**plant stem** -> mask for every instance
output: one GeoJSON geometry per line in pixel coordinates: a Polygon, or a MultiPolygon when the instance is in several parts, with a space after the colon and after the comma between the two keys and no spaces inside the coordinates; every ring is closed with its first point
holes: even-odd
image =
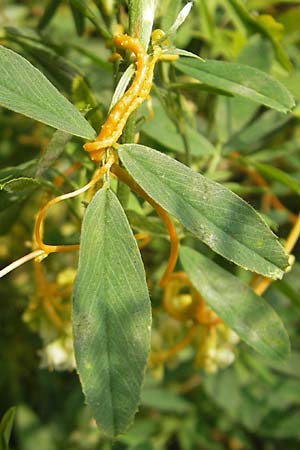
{"type": "Polygon", "coordinates": [[[20,258],[4,268],[0,272],[0,278],[1,278],[6,275],[10,272],[19,267],[25,263],[46,253],[45,252],[45,251],[41,249],[38,249],[20,258]]]}
{"type": "Polygon", "coordinates": [[[191,148],[189,140],[188,140],[184,123],[181,120],[177,125],[178,130],[180,134],[184,145],[185,155],[185,164],[188,166],[190,166],[191,162],[191,148]]]}
{"type": "MultiPolygon", "coordinates": [[[[144,0],[140,1],[133,0],[129,0],[129,34],[139,39],[146,49],[149,42],[154,18],[155,6],[155,0],[144,0]]],[[[129,118],[124,129],[121,141],[123,143],[130,143],[134,142],[136,123],[136,113],[133,113],[129,118]]],[[[117,195],[123,208],[126,209],[129,201],[130,189],[126,184],[119,180],[118,179],[117,195]]]]}
{"type": "MultiPolygon", "coordinates": [[[[136,117],[136,113],[134,112],[129,118],[125,127],[124,130],[122,137],[122,143],[132,143],[134,140],[135,133],[136,117]]],[[[126,209],[128,205],[130,193],[130,189],[128,185],[124,183],[119,179],[118,178],[117,195],[118,199],[119,197],[120,202],[124,209],[126,209]]]]}
{"type": "Polygon", "coordinates": [[[158,284],[159,287],[162,288],[166,285],[169,279],[172,274],[176,264],[178,256],[178,251],[179,243],[177,233],[174,225],[172,221],[166,211],[158,204],[140,187],[130,175],[117,164],[112,164],[111,170],[115,175],[125,183],[140,196],[146,200],[156,211],[158,215],[164,224],[168,232],[170,240],[170,254],[168,263],[164,273],[158,284]]]}
{"type": "Polygon", "coordinates": [[[129,16],[129,34],[134,37],[137,37],[143,45],[146,50],[149,43],[153,25],[156,5],[155,7],[156,0],[128,0],[129,16]]]}

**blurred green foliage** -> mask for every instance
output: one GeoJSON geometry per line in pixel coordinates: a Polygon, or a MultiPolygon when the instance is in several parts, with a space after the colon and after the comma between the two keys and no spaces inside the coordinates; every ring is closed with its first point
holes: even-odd
{"type": "MultiPolygon", "coordinates": [[[[299,393],[300,361],[299,327],[300,319],[300,265],[297,256],[292,271],[271,286],[265,296],[282,317],[292,342],[292,357],[286,364],[275,364],[260,357],[242,343],[234,348],[235,363],[212,374],[195,365],[194,357],[200,339],[166,363],[148,369],[140,409],[132,428],[112,443],[97,429],[84,400],[75,371],[49,371],[47,367],[69,368],[52,360],[45,348],[62,335],[50,322],[38,293],[33,267],[25,266],[0,282],[0,361],[1,412],[4,418],[0,425],[1,450],[7,449],[13,412],[3,415],[12,406],[18,407],[9,448],[19,450],[91,450],[122,449],[145,450],[226,450],[296,450],[300,445],[300,397],[299,393]],[[33,311],[28,305],[38,305],[33,311]]],[[[184,161],[186,146],[181,133],[183,129],[190,149],[193,167],[236,192],[260,210],[272,228],[284,239],[290,228],[290,216],[299,212],[300,94],[300,1],[248,0],[195,0],[191,15],[171,39],[177,47],[186,49],[208,59],[212,58],[251,65],[271,74],[288,88],[296,100],[296,107],[288,114],[270,110],[241,97],[234,97],[177,74],[174,68],[168,73],[163,64],[159,67],[154,95],[154,118],[147,122],[144,109],[137,123],[142,142],[184,161]],[[274,207],[274,195],[286,208],[274,207]],[[266,183],[257,183],[259,173],[266,183]],[[181,129],[175,128],[180,115],[181,129]]],[[[50,0],[46,2],[3,0],[0,6],[0,42],[24,56],[43,72],[85,115],[98,130],[108,108],[115,83],[112,64],[108,63],[109,51],[104,44],[117,22],[128,27],[127,4],[123,0],[68,1],[50,0]]],[[[8,172],[0,170],[1,180],[9,181],[17,177],[31,177],[34,170],[43,176],[43,184],[1,190],[0,233],[0,249],[1,267],[27,252],[31,242],[33,216],[50,193],[60,193],[80,186],[92,175],[93,165],[83,152],[81,139],[57,135],[53,138],[58,159],[55,164],[45,149],[53,134],[51,128],[9,111],[0,108],[0,167],[15,167],[8,172]],[[65,177],[64,170],[80,159],[81,169],[65,177]],[[57,176],[63,177],[62,187],[53,188],[51,181],[57,176]]],[[[149,208],[131,196],[127,205],[128,218],[134,230],[151,233],[152,240],[142,253],[150,281],[157,281],[163,269],[161,261],[167,259],[168,247],[164,230],[149,208]]],[[[83,205],[77,200],[68,207],[64,205],[50,213],[47,219],[46,242],[78,242],[83,205]]],[[[65,271],[76,269],[77,255],[68,255],[52,256],[45,263],[47,283],[62,287],[58,294],[62,305],[69,300],[68,294],[62,295],[63,287],[69,286],[73,274],[65,271]]],[[[160,310],[160,292],[155,288],[152,293],[154,309],[160,311],[154,317],[154,345],[172,346],[184,332],[184,328],[160,310]]],[[[159,0],[157,7],[155,26],[167,30],[174,21],[184,2],[177,0],[159,0]]],[[[232,267],[217,256],[217,261],[247,282],[249,275],[244,270],[232,267]]],[[[67,328],[68,313],[62,319],[67,328]]],[[[189,234],[178,225],[179,233],[189,234]]],[[[209,253],[199,242],[197,247],[209,253]]]]}

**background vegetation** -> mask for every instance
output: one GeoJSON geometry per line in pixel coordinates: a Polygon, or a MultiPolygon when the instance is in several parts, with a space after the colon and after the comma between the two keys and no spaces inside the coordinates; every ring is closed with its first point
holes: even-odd
{"type": "MultiPolygon", "coordinates": [[[[204,335],[201,329],[192,344],[161,362],[150,365],[146,376],[140,409],[130,430],[112,443],[96,426],[89,410],[85,405],[78,378],[75,372],[70,331],[69,302],[77,261],[77,254],[67,253],[49,257],[43,264],[43,272],[33,264],[26,265],[1,280],[0,303],[1,336],[0,340],[1,362],[0,378],[2,415],[12,406],[18,406],[10,445],[12,449],[31,450],[38,446],[41,450],[156,449],[208,450],[277,449],[296,450],[300,444],[299,382],[300,372],[299,322],[300,318],[300,267],[296,250],[296,260],[291,271],[280,281],[272,283],[264,296],[283,319],[292,343],[292,357],[284,364],[268,361],[237,340],[227,327],[220,326],[215,334],[204,335]]],[[[195,0],[192,11],[185,22],[170,39],[173,46],[191,51],[206,59],[217,59],[251,65],[271,75],[285,85],[295,98],[296,107],[288,114],[268,109],[241,97],[231,97],[224,90],[200,84],[162,63],[157,69],[153,91],[154,117],[149,121],[145,105],[137,119],[140,142],[172,156],[230,188],[261,212],[272,229],[284,240],[295,222],[299,211],[300,137],[299,117],[300,113],[300,6],[298,1],[249,0],[242,2],[227,0],[195,0]]],[[[48,2],[3,0],[0,6],[0,43],[24,56],[83,112],[97,131],[104,120],[116,83],[113,63],[108,62],[111,52],[106,45],[108,30],[114,30],[118,22],[128,29],[127,3],[123,1],[64,1],[52,0],[48,2]]],[[[55,158],[42,157],[53,134],[53,129],[6,109],[0,109],[0,152],[1,174],[0,249],[1,267],[30,251],[34,216],[49,195],[70,191],[85,184],[93,172],[93,165],[82,149],[82,139],[66,137],[55,145],[55,158]],[[28,174],[38,159],[40,172],[38,185],[5,185],[8,177],[28,174]]],[[[152,238],[142,251],[154,309],[153,349],[159,351],[170,348],[186,335],[186,324],[173,317],[162,307],[160,290],[155,285],[163,271],[169,250],[166,233],[151,208],[131,195],[126,209],[130,223],[136,232],[148,234],[152,238]]],[[[74,243],[79,240],[82,211],[81,199],[52,209],[47,219],[46,242],[74,243]]],[[[160,0],[156,11],[155,28],[169,29],[183,5],[180,0],[160,0]]],[[[247,282],[250,274],[217,256],[217,262],[247,282]]],[[[210,257],[210,251],[201,244],[196,245],[210,257]]],[[[177,224],[179,234],[187,232],[177,224]]]]}

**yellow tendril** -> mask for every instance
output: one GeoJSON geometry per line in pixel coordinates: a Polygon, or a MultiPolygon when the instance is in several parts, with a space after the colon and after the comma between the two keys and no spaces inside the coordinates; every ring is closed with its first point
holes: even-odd
{"type": "Polygon", "coordinates": [[[54,205],[64,200],[75,197],[83,193],[88,190],[97,183],[104,174],[108,171],[115,160],[114,154],[111,154],[107,161],[105,165],[100,168],[96,170],[90,182],[84,186],[72,192],[56,197],[48,202],[45,206],[41,208],[37,215],[35,223],[34,232],[34,237],[36,244],[45,254],[49,254],[55,252],[64,252],[71,251],[79,249],[79,245],[49,245],[44,243],[42,238],[43,232],[43,224],[45,216],[49,208],[54,205]]]}
{"type": "MultiPolygon", "coordinates": [[[[285,243],[284,247],[287,253],[290,254],[294,248],[299,238],[300,234],[300,214],[299,214],[294,224],[292,229],[289,234],[285,243]]],[[[272,282],[273,280],[269,278],[263,278],[259,280],[254,288],[255,293],[259,295],[262,295],[267,289],[272,282]]]]}
{"type": "Polygon", "coordinates": [[[174,56],[172,55],[162,55],[162,48],[156,43],[158,34],[152,33],[152,45],[153,47],[152,54],[148,55],[139,40],[124,34],[116,35],[113,40],[114,45],[118,48],[130,51],[134,53],[136,58],[136,69],[133,81],[128,89],[113,107],[94,142],[86,143],[83,147],[90,154],[90,158],[94,161],[99,161],[101,157],[100,151],[106,148],[114,146],[122,134],[124,128],[129,117],[149,96],[152,86],[154,70],[156,62],[166,56],[174,56]]]}

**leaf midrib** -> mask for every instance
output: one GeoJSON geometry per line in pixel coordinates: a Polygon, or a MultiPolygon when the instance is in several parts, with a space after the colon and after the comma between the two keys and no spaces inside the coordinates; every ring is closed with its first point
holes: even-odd
{"type": "MultiPolygon", "coordinates": [[[[108,366],[108,375],[109,395],[112,414],[111,415],[111,421],[113,429],[114,436],[116,432],[116,418],[114,412],[115,411],[114,404],[113,386],[111,365],[110,338],[110,331],[109,320],[107,320],[107,306],[104,301],[105,307],[105,313],[103,318],[105,331],[106,341],[106,350],[108,366]]],[[[108,234],[109,236],[109,231],[107,211],[108,207],[107,207],[109,200],[108,195],[108,191],[106,191],[106,199],[103,210],[104,216],[104,222],[105,230],[103,234],[103,250],[106,254],[107,250],[109,253],[109,248],[106,248],[109,241],[106,237],[106,231],[108,230],[108,234]]],[[[108,292],[107,288],[109,288],[109,277],[107,273],[107,269],[104,265],[103,280],[104,292],[108,292]]]]}

